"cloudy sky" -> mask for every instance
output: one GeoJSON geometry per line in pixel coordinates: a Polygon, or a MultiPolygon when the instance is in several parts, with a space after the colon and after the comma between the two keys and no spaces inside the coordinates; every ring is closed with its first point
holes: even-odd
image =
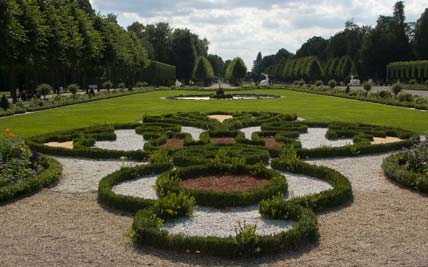
{"type": "MultiPolygon", "coordinates": [[[[119,23],[123,26],[127,26],[136,20],[144,24],[150,24],[162,21],[167,22],[173,27],[188,28],[202,37],[206,37],[210,42],[210,53],[218,54],[224,59],[228,59],[238,56],[242,57],[250,68],[259,50],[265,55],[276,53],[281,48],[285,48],[291,52],[295,52],[307,39],[313,36],[322,36],[326,38],[343,29],[345,21],[353,19],[356,24],[374,25],[379,14],[390,16],[395,0],[299,0],[187,0],[91,0],[93,7],[103,13],[115,13],[118,17],[119,23]]],[[[405,0],[407,19],[414,22],[428,5],[427,0],[405,0]]]]}

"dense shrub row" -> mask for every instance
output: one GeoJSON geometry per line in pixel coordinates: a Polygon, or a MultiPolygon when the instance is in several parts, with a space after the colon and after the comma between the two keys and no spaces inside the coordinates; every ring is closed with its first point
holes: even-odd
{"type": "Polygon", "coordinates": [[[399,62],[395,62],[388,64],[387,69],[388,80],[393,81],[397,80],[404,81],[409,81],[413,79],[422,83],[428,80],[428,60],[423,61],[415,61],[399,62]]]}
{"type": "Polygon", "coordinates": [[[151,61],[150,65],[140,73],[136,75],[140,78],[139,79],[147,82],[151,85],[157,86],[164,85],[166,86],[173,85],[176,79],[176,68],[175,66],[155,61],[151,61]]]}
{"type": "Polygon", "coordinates": [[[366,91],[358,90],[354,90],[346,91],[339,89],[331,89],[323,87],[315,87],[311,86],[307,87],[303,86],[282,86],[280,87],[289,90],[296,91],[315,94],[322,95],[332,96],[376,103],[394,106],[398,106],[408,108],[413,108],[421,110],[428,110],[428,98],[423,97],[404,93],[399,94],[403,88],[400,84],[396,84],[400,87],[400,91],[398,91],[396,96],[389,91],[384,91],[369,93],[366,91]]]}

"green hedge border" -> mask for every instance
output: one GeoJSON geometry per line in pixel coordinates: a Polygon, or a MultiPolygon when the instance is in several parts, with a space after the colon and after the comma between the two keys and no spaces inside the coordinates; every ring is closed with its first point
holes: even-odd
{"type": "Polygon", "coordinates": [[[117,194],[113,192],[113,187],[124,182],[136,180],[149,175],[160,174],[173,168],[171,164],[151,164],[149,165],[144,165],[131,168],[123,168],[105,177],[100,181],[98,191],[98,202],[103,205],[123,211],[132,212],[136,212],[142,209],[153,206],[156,200],[147,199],[117,194]]]}
{"type": "Polygon", "coordinates": [[[49,167],[34,177],[30,179],[25,179],[15,184],[8,186],[0,187],[0,205],[5,202],[13,200],[18,197],[33,193],[58,181],[61,175],[62,171],[62,165],[56,160],[52,158],[47,157],[49,167]]]}
{"type": "Polygon", "coordinates": [[[403,160],[403,153],[396,153],[384,159],[382,166],[385,175],[390,179],[404,186],[422,193],[428,194],[428,177],[422,175],[405,169],[400,166],[400,161],[403,160]]]}
{"type": "Polygon", "coordinates": [[[272,168],[277,170],[299,174],[317,178],[330,184],[334,188],[316,194],[295,198],[288,200],[284,200],[281,205],[287,205],[287,203],[291,203],[312,209],[313,211],[318,212],[328,209],[337,207],[347,203],[352,202],[353,198],[352,186],[350,181],[342,174],[332,169],[326,167],[313,165],[300,161],[292,167],[278,159],[272,160],[272,168]]]}
{"type": "Polygon", "coordinates": [[[297,249],[310,242],[318,241],[319,236],[317,219],[313,212],[300,206],[290,206],[290,210],[292,208],[292,215],[288,218],[297,221],[297,225],[290,230],[273,235],[267,236],[258,236],[256,241],[244,244],[239,242],[233,237],[224,238],[216,237],[203,237],[179,235],[174,235],[165,230],[161,230],[161,225],[156,224],[153,220],[158,215],[153,213],[150,209],[139,211],[134,218],[132,228],[134,232],[134,239],[136,243],[162,249],[205,254],[214,256],[230,258],[247,257],[255,257],[268,254],[278,253],[284,251],[297,249]]]}
{"type": "Polygon", "coordinates": [[[161,188],[167,192],[171,192],[175,193],[184,192],[195,198],[196,204],[209,207],[220,208],[246,206],[256,204],[263,200],[278,194],[285,194],[288,189],[287,181],[279,173],[257,165],[233,166],[226,165],[216,166],[212,164],[177,168],[176,170],[164,173],[158,179],[157,186],[161,188]],[[180,181],[213,175],[221,175],[224,174],[246,174],[254,177],[258,179],[265,179],[270,181],[266,186],[250,190],[237,192],[227,192],[211,191],[195,190],[184,188],[180,184],[170,183],[168,178],[175,177],[180,181]]]}

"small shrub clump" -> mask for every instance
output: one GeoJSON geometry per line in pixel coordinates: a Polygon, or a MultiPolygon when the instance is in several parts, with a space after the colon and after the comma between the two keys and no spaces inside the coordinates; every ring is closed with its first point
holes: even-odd
{"type": "Polygon", "coordinates": [[[3,95],[0,101],[0,108],[2,108],[5,112],[8,108],[9,110],[10,105],[8,100],[5,95],[3,95]]]}
{"type": "Polygon", "coordinates": [[[368,82],[365,82],[363,85],[364,90],[368,91],[367,92],[371,91],[372,87],[372,83],[368,82]]]}
{"type": "Polygon", "coordinates": [[[41,84],[36,88],[37,92],[39,95],[44,97],[45,99],[46,97],[52,90],[52,86],[48,84],[41,84]]]}
{"type": "Polygon", "coordinates": [[[337,84],[336,80],[330,80],[328,83],[329,87],[332,89],[334,89],[337,85],[337,84]]]}
{"type": "Polygon", "coordinates": [[[71,84],[67,86],[67,90],[73,95],[74,98],[75,96],[79,90],[81,88],[76,84],[71,84]]]}
{"type": "Polygon", "coordinates": [[[107,81],[103,83],[102,87],[105,89],[109,92],[111,88],[112,89],[113,87],[113,83],[111,81],[107,81]]]}
{"type": "Polygon", "coordinates": [[[395,83],[392,87],[392,89],[391,87],[392,91],[396,97],[403,89],[403,88],[401,84],[402,83],[397,82],[399,83],[395,83]]]}

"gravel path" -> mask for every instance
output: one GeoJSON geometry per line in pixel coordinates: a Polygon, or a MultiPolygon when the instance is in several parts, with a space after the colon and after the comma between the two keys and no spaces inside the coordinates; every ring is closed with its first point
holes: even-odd
{"type": "Polygon", "coordinates": [[[226,260],[206,256],[157,250],[146,247],[136,248],[127,237],[133,218],[108,211],[99,206],[96,200],[96,193],[85,193],[65,194],[46,189],[34,195],[0,207],[0,266],[169,266],[322,266],[428,266],[427,250],[428,222],[427,202],[428,198],[398,186],[389,181],[383,176],[380,163],[385,154],[375,156],[346,159],[323,160],[318,162],[335,167],[344,174],[351,173],[354,190],[354,201],[351,205],[319,215],[320,244],[295,252],[249,260],[226,260]],[[363,182],[368,185],[362,187],[363,182]]]}
{"type": "Polygon", "coordinates": [[[353,191],[366,192],[385,192],[392,189],[396,186],[384,177],[381,167],[383,160],[390,154],[380,154],[376,155],[356,157],[313,160],[306,161],[306,162],[317,165],[325,166],[336,170],[340,172],[350,180],[352,184],[353,191]]]}
{"type": "Polygon", "coordinates": [[[285,172],[279,172],[286,177],[288,184],[288,189],[289,193],[286,198],[300,197],[308,195],[315,194],[332,189],[332,186],[326,182],[315,178],[302,175],[285,172]]]}
{"type": "Polygon", "coordinates": [[[113,191],[117,194],[125,195],[142,198],[147,199],[154,199],[154,200],[158,199],[157,193],[153,187],[155,186],[157,179],[160,175],[151,175],[153,176],[148,176],[132,181],[123,183],[113,187],[113,191]]]}
{"type": "Polygon", "coordinates": [[[137,134],[133,128],[132,130],[116,130],[115,133],[118,138],[114,141],[100,141],[95,143],[95,147],[103,149],[113,150],[130,151],[143,150],[144,148],[145,141],[142,135],[137,134]]]}
{"type": "Polygon", "coordinates": [[[58,184],[52,189],[55,191],[65,193],[92,192],[96,192],[98,189],[98,184],[101,179],[109,174],[114,172],[122,167],[122,162],[115,160],[105,160],[101,161],[89,159],[84,159],[61,157],[55,157],[63,166],[63,174],[58,184]]]}
{"type": "Polygon", "coordinates": [[[207,130],[204,130],[199,128],[191,127],[182,126],[181,128],[181,132],[190,134],[192,136],[193,140],[198,141],[200,140],[200,134],[207,130]]]}
{"type": "Polygon", "coordinates": [[[164,224],[162,228],[173,234],[182,234],[190,236],[207,236],[224,237],[235,236],[236,234],[235,230],[238,228],[238,224],[257,225],[256,233],[262,235],[270,235],[289,230],[296,224],[292,221],[272,220],[263,219],[259,212],[259,206],[257,206],[223,209],[218,209],[202,207],[198,208],[190,218],[181,218],[169,223],[164,224]]]}
{"type": "Polygon", "coordinates": [[[253,127],[243,128],[239,130],[245,134],[245,138],[249,140],[252,140],[252,134],[255,132],[261,132],[261,127],[260,126],[256,127],[253,127]]]}
{"type": "Polygon", "coordinates": [[[308,132],[300,135],[298,140],[302,143],[303,148],[310,149],[318,148],[323,146],[338,147],[347,146],[345,145],[353,144],[353,140],[351,139],[328,140],[325,136],[328,130],[328,128],[308,128],[308,132]]]}

